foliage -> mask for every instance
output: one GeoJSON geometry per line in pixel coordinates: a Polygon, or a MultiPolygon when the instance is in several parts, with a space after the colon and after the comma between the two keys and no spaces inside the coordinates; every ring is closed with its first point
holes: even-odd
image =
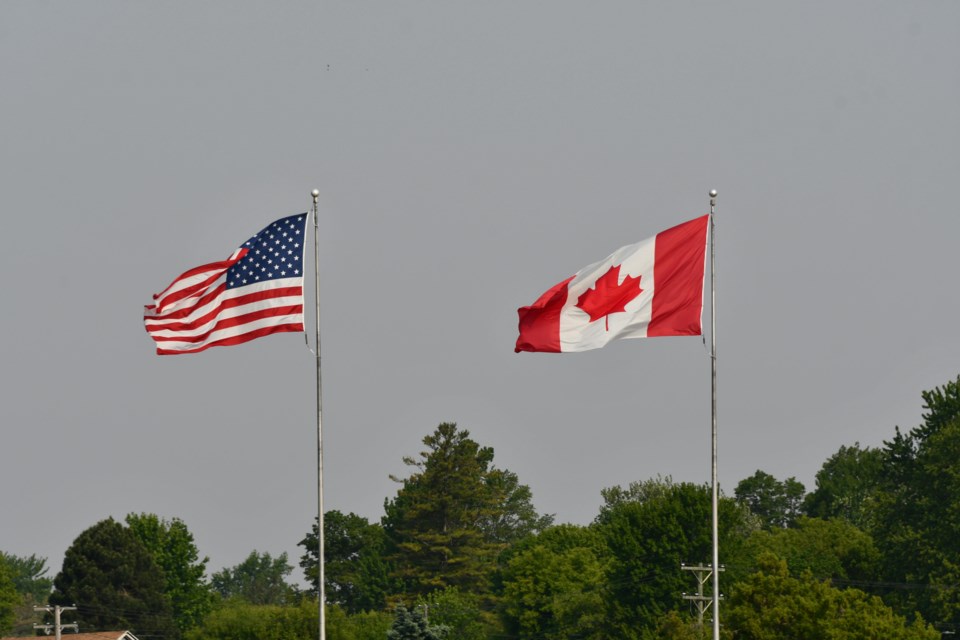
{"type": "Polygon", "coordinates": [[[239,564],[214,573],[211,578],[211,588],[224,599],[237,598],[256,605],[281,605],[290,603],[296,599],[296,590],[286,582],[285,577],[291,573],[293,568],[287,561],[288,557],[285,552],[273,559],[268,552],[260,553],[254,550],[239,564]]]}
{"type": "Polygon", "coordinates": [[[517,482],[515,475],[493,468],[493,448],[479,446],[464,429],[459,431],[454,423],[444,423],[422,440],[428,449],[420,454],[420,459],[404,458],[405,463],[417,471],[403,481],[395,499],[385,502],[384,528],[392,549],[390,556],[395,576],[402,581],[408,593],[422,595],[450,586],[460,587],[464,592],[488,593],[497,555],[508,542],[537,529],[547,520],[537,516],[530,503],[529,489],[517,482]]]}
{"type": "Polygon", "coordinates": [[[657,628],[657,637],[661,640],[706,640],[710,633],[708,625],[701,626],[697,621],[690,620],[683,617],[676,611],[669,611],[660,618],[657,628]]]}
{"type": "Polygon", "coordinates": [[[922,394],[925,404],[924,422],[906,434],[897,429],[893,438],[884,444],[882,470],[874,500],[874,514],[871,531],[883,558],[882,578],[887,583],[912,587],[889,590],[884,597],[901,612],[919,611],[926,619],[947,625],[960,625],[960,538],[956,533],[960,528],[960,510],[957,497],[960,493],[960,376],[954,381],[922,394]]]}
{"type": "Polygon", "coordinates": [[[839,450],[824,463],[816,475],[816,489],[805,497],[803,509],[808,516],[823,518],[841,518],[862,529],[869,527],[870,506],[876,490],[883,463],[883,452],[876,448],[861,448],[858,442],[851,447],[841,446],[839,450]]]}
{"type": "Polygon", "coordinates": [[[424,611],[424,617],[427,622],[442,626],[448,629],[448,636],[457,640],[484,640],[499,630],[490,614],[481,609],[481,599],[476,595],[464,593],[454,586],[442,590],[433,592],[427,596],[423,596],[418,599],[415,610],[424,611]]]}
{"type": "Polygon", "coordinates": [[[386,636],[387,640],[443,640],[448,637],[448,631],[446,627],[435,625],[430,625],[421,611],[407,609],[402,605],[397,607],[394,621],[386,636]]]}
{"type": "Polygon", "coordinates": [[[298,640],[315,636],[318,624],[318,610],[316,602],[303,601],[299,606],[257,605],[236,598],[225,603],[206,616],[201,625],[185,633],[185,640],[208,640],[212,638],[219,640],[298,640]]]}
{"type": "Polygon", "coordinates": [[[759,518],[763,527],[769,529],[790,527],[801,514],[805,490],[804,485],[792,477],[780,481],[768,473],[758,470],[755,474],[741,481],[734,490],[737,501],[747,506],[752,513],[759,518]]]}
{"type": "MultiPolygon", "coordinates": [[[[34,635],[33,625],[37,620],[37,614],[33,607],[46,605],[54,581],[47,575],[46,559],[32,554],[28,556],[18,556],[0,551],[0,565],[6,564],[15,591],[18,595],[17,602],[14,606],[14,620],[9,631],[15,635],[34,635]]],[[[0,610],[4,605],[0,603],[0,610]]],[[[4,596],[0,596],[1,602],[4,596]]],[[[0,613],[0,619],[4,614],[0,613]]],[[[0,628],[0,634],[4,629],[0,628]]]]}
{"type": "MultiPolygon", "coordinates": [[[[377,524],[371,524],[364,518],[352,513],[345,515],[338,511],[329,511],[324,514],[324,550],[325,596],[328,603],[340,605],[349,613],[385,608],[387,594],[400,589],[393,589],[390,577],[390,567],[384,557],[387,541],[383,528],[377,524]]],[[[311,532],[298,544],[306,549],[300,561],[306,577],[312,585],[312,594],[317,594],[317,557],[318,549],[316,520],[311,532]]]]}
{"type": "Polygon", "coordinates": [[[54,590],[49,599],[52,605],[76,605],[75,617],[81,629],[128,629],[140,637],[161,636],[168,638],[179,638],[180,634],[173,618],[170,601],[165,592],[166,585],[163,572],[147,549],[131,530],[109,518],[99,522],[81,533],[66,551],[62,569],[54,580],[54,590]]]}
{"type": "Polygon", "coordinates": [[[6,554],[0,554],[0,634],[4,634],[12,629],[14,625],[16,614],[16,609],[23,597],[18,593],[15,587],[13,572],[8,565],[6,554]]]}
{"type": "MultiPolygon", "coordinates": [[[[621,501],[608,510],[598,522],[612,556],[608,571],[608,623],[611,627],[607,636],[628,639],[657,637],[656,626],[661,617],[675,606],[680,593],[691,590],[691,577],[679,568],[682,563],[699,562],[712,556],[711,510],[711,491],[709,486],[668,482],[657,488],[650,486],[643,494],[645,499],[639,502],[621,501]]],[[[719,502],[719,520],[720,548],[724,554],[734,554],[747,532],[747,511],[730,499],[722,498],[719,502]]]]}
{"type": "Polygon", "coordinates": [[[608,560],[607,548],[597,528],[585,528],[572,525],[559,525],[521,542],[508,556],[502,574],[502,590],[501,605],[508,634],[520,638],[551,640],[574,637],[586,640],[605,638],[604,593],[608,560]]]}
{"type": "Polygon", "coordinates": [[[48,569],[46,565],[46,558],[38,557],[34,554],[27,556],[18,556],[0,551],[0,562],[5,563],[10,573],[15,589],[20,595],[31,595],[36,603],[44,603],[49,595],[52,587],[52,579],[46,576],[48,569]]]}
{"type": "MultiPolygon", "coordinates": [[[[380,612],[366,611],[348,615],[342,608],[328,606],[326,618],[327,640],[384,640],[393,622],[393,616],[387,612],[380,612]]],[[[316,608],[316,601],[314,601],[314,608],[316,608]]]]}
{"type": "Polygon", "coordinates": [[[879,553],[871,537],[845,520],[828,520],[800,517],[792,529],[761,530],[752,534],[745,545],[746,557],[753,563],[767,551],[786,561],[794,575],[808,570],[816,579],[831,579],[841,582],[876,580],[879,566],[879,553]]]}
{"type": "MultiPolygon", "coordinates": [[[[300,640],[317,637],[318,621],[318,605],[315,599],[304,598],[297,605],[257,605],[238,599],[226,601],[206,617],[200,626],[185,633],[185,640],[300,640]]],[[[349,616],[339,607],[327,606],[325,620],[327,640],[383,640],[392,621],[391,614],[367,612],[349,616]]]]}
{"type": "Polygon", "coordinates": [[[656,478],[640,481],[631,482],[625,490],[622,486],[617,486],[601,489],[601,495],[604,502],[595,521],[601,524],[609,519],[610,515],[616,508],[629,503],[642,503],[662,498],[668,495],[676,485],[673,481],[671,476],[658,476],[656,478]]]}
{"type": "Polygon", "coordinates": [[[139,514],[129,513],[125,519],[127,526],[152,555],[165,577],[165,593],[169,597],[177,625],[181,632],[198,624],[213,605],[213,596],[205,580],[207,557],[200,559],[192,534],[183,521],[177,518],[168,521],[153,514],[143,513],[139,514]]]}
{"type": "Polygon", "coordinates": [[[742,640],[780,640],[784,638],[827,640],[936,640],[940,634],[920,619],[910,626],[904,618],[897,615],[878,598],[854,589],[841,590],[816,580],[807,572],[798,578],[790,577],[786,562],[766,553],[760,559],[760,571],[747,580],[734,585],[726,607],[722,610],[723,638],[742,640]]]}

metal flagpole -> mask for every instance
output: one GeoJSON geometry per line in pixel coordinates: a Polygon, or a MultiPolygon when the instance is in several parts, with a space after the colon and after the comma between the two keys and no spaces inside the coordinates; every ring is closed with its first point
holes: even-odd
{"type": "Polygon", "coordinates": [[[312,189],[314,233],[315,265],[316,338],[316,349],[315,356],[316,360],[317,402],[317,446],[318,508],[317,528],[318,546],[318,599],[319,621],[318,634],[319,640],[325,640],[325,585],[324,562],[324,520],[323,487],[322,411],[322,386],[320,336],[320,304],[319,259],[318,205],[319,190],[312,189]]]}
{"type": "Polygon", "coordinates": [[[709,194],[710,198],[710,250],[711,272],[711,341],[712,425],[712,467],[711,471],[712,489],[712,566],[713,588],[713,640],[719,640],[720,619],[719,604],[719,537],[717,461],[717,363],[716,340],[716,275],[714,241],[715,232],[714,215],[717,195],[717,190],[711,190],[709,194]]]}

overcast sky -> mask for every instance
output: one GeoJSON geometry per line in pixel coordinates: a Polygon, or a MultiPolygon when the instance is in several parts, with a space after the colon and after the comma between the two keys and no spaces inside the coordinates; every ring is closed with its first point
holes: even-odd
{"type": "Polygon", "coordinates": [[[700,338],[633,339],[581,354],[514,354],[518,307],[611,251],[709,211],[708,190],[717,189],[719,477],[725,494],[758,469],[814,487],[814,473],[842,445],[874,446],[921,421],[921,393],[960,374],[957,240],[960,236],[960,2],[583,2],[547,1],[429,2],[169,2],[8,0],[0,4],[0,200],[3,214],[4,332],[0,370],[2,425],[0,550],[45,556],[54,573],[75,536],[103,518],[143,511],[186,521],[211,572],[239,563],[253,549],[300,558],[298,543],[316,517],[315,364],[300,334],[286,334],[194,355],[158,357],[142,325],[142,305],[185,269],[222,258],[272,220],[310,208],[310,189],[319,188],[325,506],[378,521],[404,464],[440,422],[455,421],[531,487],[536,507],[563,522],[587,524],[599,511],[601,489],[661,475],[703,484],[710,479],[710,360],[700,338]]]}

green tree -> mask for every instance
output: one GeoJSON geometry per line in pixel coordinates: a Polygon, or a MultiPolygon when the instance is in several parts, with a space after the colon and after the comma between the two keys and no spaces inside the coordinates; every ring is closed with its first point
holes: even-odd
{"type": "Polygon", "coordinates": [[[394,621],[386,636],[388,640],[443,640],[448,637],[447,628],[429,624],[421,611],[407,609],[402,605],[397,607],[394,621]]]}
{"type": "MultiPolygon", "coordinates": [[[[318,625],[318,605],[316,599],[304,598],[296,605],[255,605],[239,599],[225,601],[205,618],[202,624],[186,633],[184,640],[303,640],[317,637],[318,625]]],[[[340,607],[328,606],[325,613],[326,633],[327,640],[384,640],[394,618],[391,614],[383,612],[366,612],[348,616],[340,607]]]]}
{"type": "Polygon", "coordinates": [[[66,551],[61,572],[54,578],[54,590],[49,599],[52,605],[78,605],[74,616],[82,629],[129,629],[139,637],[162,636],[168,638],[179,638],[180,634],[173,617],[170,602],[165,592],[165,576],[151,554],[131,530],[109,517],[99,522],[81,533],[66,551]]]}
{"type": "Polygon", "coordinates": [[[165,577],[165,591],[170,600],[174,617],[181,632],[198,624],[213,606],[213,596],[206,582],[205,575],[208,557],[200,558],[193,536],[183,521],[177,518],[168,521],[153,514],[142,513],[138,514],[130,513],[125,518],[127,526],[152,555],[165,577]]]}
{"type": "Polygon", "coordinates": [[[53,580],[47,576],[46,558],[37,557],[34,553],[29,556],[18,556],[0,551],[0,561],[4,562],[9,570],[16,591],[22,595],[32,596],[33,602],[44,603],[51,592],[53,580]]]}
{"type": "Polygon", "coordinates": [[[905,615],[917,610],[928,620],[947,625],[960,625],[960,536],[960,510],[957,497],[960,493],[960,377],[943,386],[923,393],[924,406],[923,423],[906,434],[897,427],[893,439],[884,443],[882,468],[876,493],[873,498],[874,511],[870,529],[882,557],[884,582],[909,585],[915,588],[889,590],[884,598],[905,615]]]}
{"type": "MultiPolygon", "coordinates": [[[[387,539],[383,528],[378,524],[371,524],[364,518],[353,513],[345,514],[335,510],[324,513],[325,596],[328,603],[340,605],[350,614],[366,610],[379,610],[385,607],[387,594],[393,592],[390,576],[390,567],[385,558],[387,539]]],[[[311,583],[313,595],[317,594],[318,554],[317,525],[315,520],[311,532],[298,544],[306,550],[300,561],[307,580],[311,583]]]]}
{"type": "MultiPolygon", "coordinates": [[[[839,582],[877,581],[880,555],[871,537],[845,520],[825,520],[817,518],[800,517],[793,528],[755,531],[748,539],[744,548],[745,555],[739,562],[754,568],[759,557],[766,553],[771,553],[786,561],[794,575],[807,571],[814,577],[822,580],[829,579],[839,582]]],[[[732,572],[732,577],[736,577],[738,572],[732,572]]]]}
{"type": "Polygon", "coordinates": [[[52,578],[46,576],[47,571],[46,560],[33,554],[29,556],[18,556],[0,551],[0,563],[5,563],[8,568],[13,582],[14,588],[19,595],[19,602],[15,607],[14,620],[11,632],[18,636],[34,634],[33,624],[37,621],[37,614],[33,607],[45,605],[52,588],[52,578]]]}
{"type": "Polygon", "coordinates": [[[185,635],[185,640],[209,640],[213,638],[220,640],[300,640],[317,636],[318,612],[316,601],[311,602],[305,601],[298,606],[257,605],[238,599],[226,602],[206,616],[201,625],[190,630],[185,635]]]}
{"type": "Polygon", "coordinates": [[[505,555],[506,566],[502,569],[502,589],[501,606],[508,634],[523,639],[557,640],[576,637],[585,640],[600,640],[606,638],[604,596],[609,555],[606,545],[597,527],[580,527],[573,525],[561,525],[548,529],[519,543],[505,555]]]}
{"type": "Polygon", "coordinates": [[[455,587],[449,587],[418,599],[415,609],[424,612],[424,616],[427,621],[448,629],[448,636],[457,640],[485,640],[491,636],[495,637],[500,631],[490,613],[483,610],[480,598],[476,595],[464,593],[455,587]]]}
{"type": "MultiPolygon", "coordinates": [[[[608,576],[607,622],[610,626],[608,636],[627,640],[657,638],[657,625],[663,615],[677,606],[678,594],[692,590],[692,578],[680,568],[682,563],[701,562],[712,556],[711,491],[709,486],[686,483],[675,484],[668,480],[659,482],[660,487],[648,486],[643,489],[643,501],[621,501],[602,512],[598,524],[611,554],[608,576]]],[[[721,560],[736,554],[749,530],[747,510],[731,499],[721,498],[718,511],[721,560]]]]}
{"type": "Polygon", "coordinates": [[[22,598],[15,588],[13,572],[8,565],[5,554],[0,554],[0,634],[4,634],[13,629],[16,616],[16,609],[22,598]]]}
{"type": "Polygon", "coordinates": [[[764,528],[784,528],[792,525],[801,514],[805,490],[804,485],[792,477],[780,482],[773,476],[759,469],[755,474],[741,481],[734,490],[737,501],[748,507],[751,513],[759,518],[764,528]]]}
{"type": "Polygon", "coordinates": [[[225,599],[238,598],[255,605],[285,605],[296,599],[296,590],[285,581],[294,568],[288,563],[288,557],[285,552],[273,559],[268,552],[260,553],[254,549],[241,564],[214,573],[211,578],[211,585],[214,591],[225,599]]]}
{"type": "Polygon", "coordinates": [[[786,562],[769,553],[759,559],[760,570],[748,579],[733,585],[730,597],[722,611],[722,637],[726,640],[781,640],[785,638],[808,640],[935,640],[941,635],[921,620],[909,625],[905,618],[897,615],[878,598],[854,589],[841,590],[813,578],[808,572],[796,578],[789,575],[786,562]]]}
{"type": "Polygon", "coordinates": [[[863,529],[869,526],[870,503],[876,491],[883,463],[883,452],[877,448],[861,448],[858,442],[849,447],[843,446],[824,463],[816,475],[816,489],[805,497],[803,509],[808,516],[823,518],[841,518],[863,529]]]}
{"type": "Polygon", "coordinates": [[[417,470],[403,481],[395,499],[385,502],[384,528],[392,549],[390,556],[396,577],[404,582],[406,592],[422,595],[450,586],[456,586],[468,593],[488,593],[497,555],[509,541],[538,528],[546,520],[536,515],[530,503],[529,489],[515,481],[514,475],[493,468],[494,449],[481,446],[469,437],[469,431],[457,429],[456,424],[444,423],[422,441],[427,447],[418,460],[408,457],[403,461],[417,470]]]}

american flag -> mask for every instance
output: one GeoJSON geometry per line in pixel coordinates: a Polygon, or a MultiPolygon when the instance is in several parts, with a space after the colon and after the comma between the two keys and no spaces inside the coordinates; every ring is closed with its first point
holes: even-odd
{"type": "Polygon", "coordinates": [[[210,347],[236,345],[274,333],[303,331],[303,257],[307,214],[303,213],[277,220],[246,242],[227,259],[190,269],[177,278],[162,292],[154,295],[154,304],[145,306],[144,320],[147,331],[157,344],[157,355],[167,355],[200,352],[210,347]]]}

